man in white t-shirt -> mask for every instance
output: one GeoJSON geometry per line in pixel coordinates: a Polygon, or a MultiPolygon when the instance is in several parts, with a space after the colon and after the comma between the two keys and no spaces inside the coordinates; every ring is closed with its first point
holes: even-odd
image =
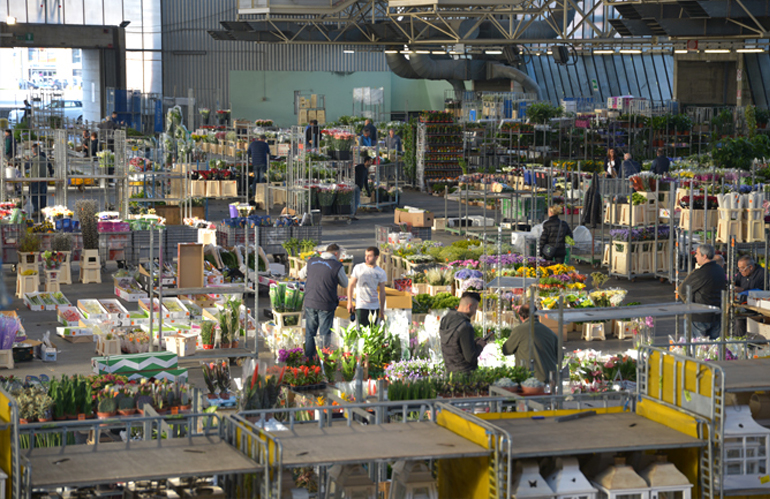
{"type": "Polygon", "coordinates": [[[384,318],[385,298],[385,283],[387,279],[385,271],[375,264],[380,253],[377,247],[368,247],[365,253],[365,263],[361,263],[355,266],[349,280],[347,291],[348,303],[348,311],[352,314],[355,307],[356,319],[359,327],[370,325],[370,314],[374,314],[377,320],[384,318]],[[353,305],[353,292],[355,288],[356,301],[353,305]]]}

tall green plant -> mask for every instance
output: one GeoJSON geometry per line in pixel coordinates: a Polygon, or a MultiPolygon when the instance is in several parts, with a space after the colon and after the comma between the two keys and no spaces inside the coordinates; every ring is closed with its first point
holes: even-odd
{"type": "Polygon", "coordinates": [[[417,119],[413,117],[409,122],[405,124],[402,137],[402,141],[404,149],[404,175],[413,182],[416,177],[416,135],[417,119]]]}

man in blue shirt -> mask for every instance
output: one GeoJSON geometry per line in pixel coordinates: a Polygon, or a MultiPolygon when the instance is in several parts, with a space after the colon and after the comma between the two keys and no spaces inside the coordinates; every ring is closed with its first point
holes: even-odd
{"type": "Polygon", "coordinates": [[[256,183],[266,183],[266,175],[267,167],[270,157],[270,150],[269,146],[266,142],[266,135],[260,135],[257,140],[253,141],[248,147],[247,152],[251,162],[254,179],[252,183],[252,193],[256,194],[256,183]]]}
{"type": "Polygon", "coordinates": [[[376,141],[371,137],[369,128],[363,128],[362,135],[359,140],[359,146],[367,146],[372,147],[376,145],[376,141]]]}

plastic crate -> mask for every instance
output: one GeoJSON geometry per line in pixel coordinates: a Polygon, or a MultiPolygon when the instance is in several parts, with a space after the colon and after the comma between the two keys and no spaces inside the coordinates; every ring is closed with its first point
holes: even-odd
{"type": "Polygon", "coordinates": [[[246,242],[246,228],[237,228],[219,224],[217,228],[217,244],[220,246],[229,248],[238,245],[244,245],[246,242]]]}
{"type": "Polygon", "coordinates": [[[534,203],[532,197],[520,197],[518,200],[514,199],[513,200],[506,198],[502,199],[502,214],[504,218],[521,220],[524,219],[531,219],[533,205],[534,207],[534,220],[539,221],[545,219],[546,207],[546,199],[542,197],[536,197],[534,203]]]}
{"type": "Polygon", "coordinates": [[[296,227],[291,227],[291,236],[301,241],[307,239],[316,241],[317,245],[322,243],[322,226],[298,226],[296,227]]]}

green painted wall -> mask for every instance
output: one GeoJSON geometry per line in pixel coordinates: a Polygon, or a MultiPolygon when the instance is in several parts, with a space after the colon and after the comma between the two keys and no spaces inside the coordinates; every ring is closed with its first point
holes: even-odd
{"type": "Polygon", "coordinates": [[[325,94],[327,121],[336,121],[340,116],[353,114],[352,94],[355,87],[382,87],[384,91],[384,112],[410,110],[443,109],[444,90],[452,88],[446,81],[409,80],[403,79],[390,72],[365,72],[343,73],[321,72],[277,72],[231,71],[229,79],[231,106],[234,118],[254,119],[273,119],[277,126],[286,127],[298,124],[293,107],[294,91],[298,90],[305,94],[325,94]]]}

